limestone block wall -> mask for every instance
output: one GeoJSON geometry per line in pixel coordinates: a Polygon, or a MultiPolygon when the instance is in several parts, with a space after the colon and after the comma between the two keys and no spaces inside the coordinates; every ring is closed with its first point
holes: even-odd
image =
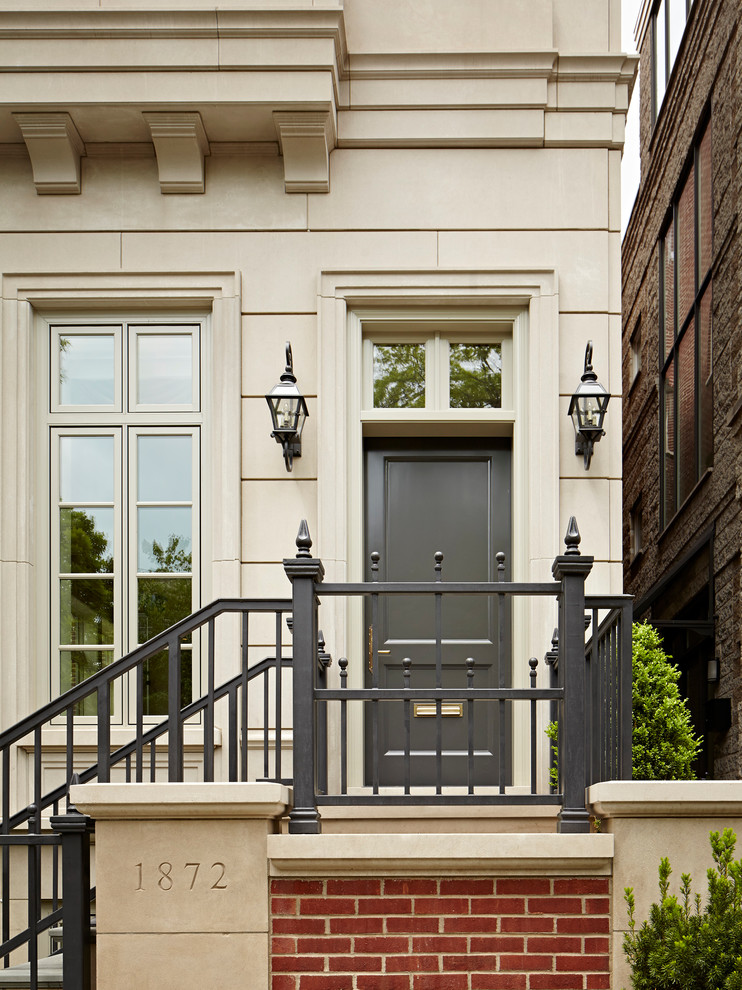
{"type": "MultiPolygon", "coordinates": [[[[517,485],[513,498],[514,578],[546,581],[571,515],[578,515],[585,553],[595,556],[590,592],[621,592],[620,165],[624,119],[636,65],[620,52],[619,0],[584,5],[576,0],[476,0],[454,9],[446,0],[333,0],[327,3],[187,0],[179,5],[60,2],[50,12],[32,0],[0,12],[1,55],[9,67],[0,106],[0,362],[4,410],[0,422],[0,590],[9,605],[0,616],[4,721],[10,724],[51,697],[49,624],[34,621],[52,586],[49,531],[50,505],[44,374],[45,323],[63,314],[85,321],[131,316],[204,319],[201,603],[219,596],[285,596],[290,590],[280,561],[291,554],[298,521],[305,517],[331,580],[362,576],[362,445],[371,428],[357,409],[361,357],[348,349],[353,322],[375,314],[476,322],[478,311],[519,324],[516,394],[520,407],[507,422],[482,419],[476,430],[512,436],[517,485]],[[282,372],[285,340],[293,344],[294,367],[309,410],[302,455],[289,476],[270,429],[264,396],[282,372]],[[612,396],[604,439],[597,445],[590,472],[584,470],[566,408],[582,374],[586,340],[595,343],[595,371],[612,396]]],[[[533,641],[517,645],[523,657],[544,654],[556,620],[552,609],[516,626],[533,631],[533,641]]],[[[337,615],[324,627],[332,654],[357,652],[363,638],[337,615]]],[[[474,436],[473,420],[422,423],[420,435],[474,436]]],[[[218,678],[235,669],[233,656],[218,651],[218,678]]],[[[409,424],[381,424],[391,437],[409,424]]],[[[288,693],[283,728],[291,727],[288,693]]]]}

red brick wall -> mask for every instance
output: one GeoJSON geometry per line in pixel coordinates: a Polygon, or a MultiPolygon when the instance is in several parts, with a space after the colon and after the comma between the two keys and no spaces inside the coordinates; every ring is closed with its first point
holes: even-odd
{"type": "Polygon", "coordinates": [[[358,878],[315,880],[276,879],[272,881],[272,990],[605,990],[609,987],[610,911],[609,878],[358,878]]]}

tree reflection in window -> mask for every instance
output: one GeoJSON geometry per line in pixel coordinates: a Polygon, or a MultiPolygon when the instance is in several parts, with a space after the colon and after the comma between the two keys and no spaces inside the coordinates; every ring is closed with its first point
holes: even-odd
{"type": "Polygon", "coordinates": [[[501,387],[502,369],[501,344],[476,344],[450,343],[450,408],[501,408],[501,387]]]}
{"type": "MultiPolygon", "coordinates": [[[[75,577],[60,579],[60,628],[62,644],[76,647],[61,650],[61,691],[68,690],[99,671],[113,660],[113,651],[81,647],[113,644],[114,584],[113,578],[75,577]]],[[[114,566],[112,536],[113,509],[100,508],[84,510],[65,507],[60,509],[60,568],[63,573],[77,575],[113,575],[114,566]]],[[[96,715],[97,699],[93,696],[77,704],[74,709],[75,715],[96,715]]]]}
{"type": "Polygon", "coordinates": [[[425,344],[374,344],[373,374],[374,380],[374,408],[421,408],[425,406],[425,344]]]}
{"type": "MultiPolygon", "coordinates": [[[[145,642],[190,614],[192,610],[192,553],[188,548],[191,541],[180,535],[170,534],[165,545],[154,539],[144,550],[155,566],[148,568],[149,573],[166,575],[188,573],[189,577],[151,577],[138,579],[138,640],[145,642]]],[[[168,652],[163,650],[144,664],[144,715],[164,715],[168,709],[168,652]]],[[[192,678],[191,635],[181,638],[181,705],[187,704],[192,698],[192,678]]]]}

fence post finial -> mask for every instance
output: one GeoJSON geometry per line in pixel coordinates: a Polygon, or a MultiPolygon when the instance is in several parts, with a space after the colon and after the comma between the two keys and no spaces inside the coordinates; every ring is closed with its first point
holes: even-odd
{"type": "Polygon", "coordinates": [[[309,531],[306,519],[302,519],[300,525],[296,539],[297,552],[296,555],[297,558],[311,558],[311,554],[312,540],[309,531]]]}
{"type": "Polygon", "coordinates": [[[564,541],[566,547],[565,554],[571,556],[580,555],[579,545],[581,541],[581,536],[577,524],[575,516],[571,516],[569,520],[568,526],[564,541]]]}

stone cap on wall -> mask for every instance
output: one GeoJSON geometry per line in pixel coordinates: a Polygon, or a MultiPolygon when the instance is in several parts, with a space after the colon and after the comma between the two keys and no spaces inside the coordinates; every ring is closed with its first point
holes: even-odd
{"type": "Polygon", "coordinates": [[[147,819],[270,819],[283,817],[291,803],[291,789],[279,783],[206,783],[173,782],[169,783],[94,783],[74,785],[70,790],[71,801],[79,811],[99,820],[147,819]]]}
{"type": "Polygon", "coordinates": [[[588,788],[588,804],[596,815],[609,818],[630,817],[742,817],[742,780],[714,781],[614,781],[595,784],[588,788]]]}
{"type": "Polygon", "coordinates": [[[529,833],[525,834],[355,834],[345,843],[336,835],[273,835],[268,837],[268,853],[272,876],[316,876],[334,874],[372,875],[453,875],[464,873],[483,875],[607,875],[611,874],[614,851],[614,836],[609,834],[570,835],[529,833]]]}

